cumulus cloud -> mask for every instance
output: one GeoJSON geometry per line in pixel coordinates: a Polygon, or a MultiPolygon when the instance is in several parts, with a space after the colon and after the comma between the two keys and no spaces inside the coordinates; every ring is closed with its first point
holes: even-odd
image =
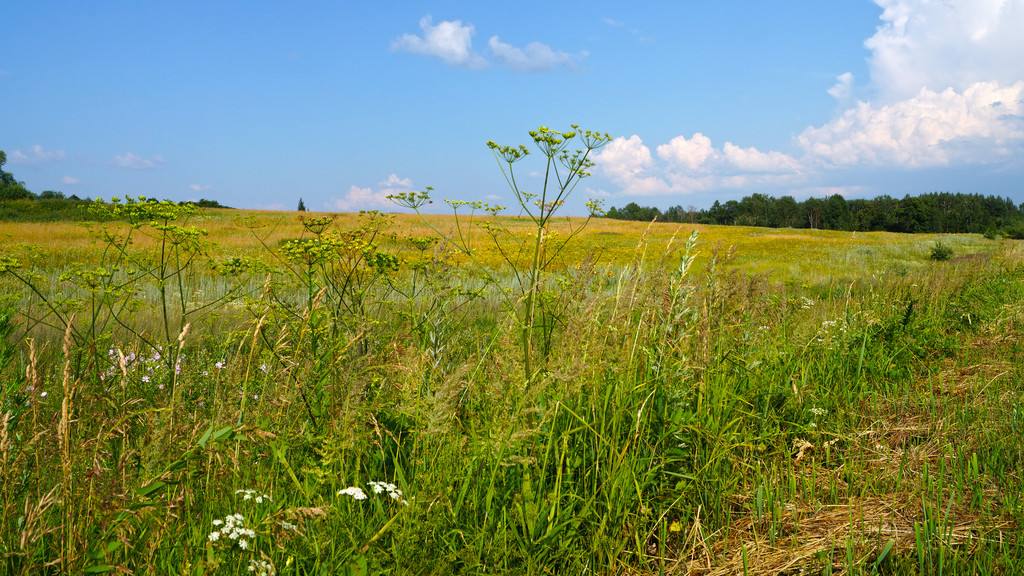
{"type": "Polygon", "coordinates": [[[801,169],[799,161],[789,155],[775,151],[763,152],[754,147],[744,148],[727,141],[723,148],[723,159],[730,165],[741,172],[760,173],[774,173],[797,172],[801,169]]]}
{"type": "Polygon", "coordinates": [[[710,138],[699,132],[697,132],[689,139],[682,135],[675,137],[665,144],[659,145],[656,150],[659,157],[665,160],[674,162],[693,170],[699,169],[714,153],[710,138]]]}
{"type": "Polygon", "coordinates": [[[412,179],[400,177],[396,174],[392,173],[374,187],[352,185],[344,196],[333,200],[328,204],[332,210],[342,211],[371,210],[377,209],[396,208],[387,197],[389,195],[413,190],[414,185],[412,179]]]}
{"type": "Polygon", "coordinates": [[[69,185],[76,185],[80,183],[80,181],[78,178],[71,176],[63,176],[61,180],[62,184],[69,185]]]}
{"type": "Polygon", "coordinates": [[[1003,162],[1024,157],[1024,66],[1019,62],[1024,46],[1024,0],[874,0],[882,9],[879,26],[868,39],[870,80],[856,89],[865,99],[854,101],[854,75],[848,72],[838,75],[827,91],[841,106],[833,119],[804,129],[793,139],[800,156],[725,142],[719,149],[702,132],[677,136],[656,147],[656,158],[638,135],[616,139],[597,155],[598,171],[627,194],[649,195],[773,186],[824,194],[857,192],[863,189],[821,181],[852,167],[916,169],[1003,162]]]}
{"type": "Polygon", "coordinates": [[[126,153],[114,156],[113,161],[114,165],[122,168],[139,170],[143,170],[155,168],[163,164],[165,160],[159,155],[155,155],[148,158],[143,157],[127,151],[126,153]]]}
{"type": "Polygon", "coordinates": [[[1008,85],[1023,79],[1020,55],[1024,53],[1024,0],[874,0],[882,8],[881,23],[874,35],[866,40],[865,45],[871,52],[869,61],[872,79],[884,104],[915,97],[923,87],[940,93],[948,87],[961,92],[977,82],[995,82],[1008,85]]]}
{"type": "Polygon", "coordinates": [[[587,54],[572,55],[568,53],[555,50],[542,42],[531,42],[521,48],[504,42],[497,36],[492,36],[489,40],[489,46],[493,54],[499,61],[516,70],[531,71],[551,70],[557,68],[574,68],[579,60],[583,59],[587,54]]]}
{"type": "Polygon", "coordinates": [[[12,164],[34,164],[60,160],[64,159],[66,153],[62,150],[49,150],[38,144],[36,144],[26,151],[15,149],[8,158],[12,164]]]}
{"type": "Polygon", "coordinates": [[[670,191],[666,183],[661,179],[648,173],[653,164],[653,158],[649,149],[638,135],[634,134],[628,138],[619,137],[614,139],[596,155],[595,160],[599,168],[613,181],[621,186],[626,193],[639,195],[664,193],[670,191]]]}
{"type": "Polygon", "coordinates": [[[800,145],[811,155],[835,165],[892,165],[910,167],[943,166],[958,162],[989,161],[1007,156],[1024,138],[1024,125],[1021,121],[1024,116],[1024,80],[1008,86],[987,82],[973,84],[961,92],[948,88],[939,93],[923,87],[915,97],[882,106],[861,101],[837,118],[821,126],[807,128],[797,138],[800,145]]]}
{"type": "Polygon", "coordinates": [[[599,170],[629,195],[683,194],[718,189],[735,189],[758,185],[777,185],[798,181],[804,177],[800,162],[792,157],[777,151],[763,152],[754,147],[744,148],[727,141],[721,149],[716,149],[708,137],[699,132],[688,138],[682,135],[672,138],[669,142],[655,147],[660,162],[655,161],[648,147],[638,135],[616,138],[596,155],[596,162],[599,170]]]}
{"type": "Polygon", "coordinates": [[[486,65],[485,59],[472,51],[472,38],[476,30],[472,24],[464,24],[459,20],[444,20],[433,25],[431,16],[427,15],[418,22],[423,35],[404,34],[393,42],[391,49],[436,57],[452,65],[479,68],[486,65]]]}
{"type": "Polygon", "coordinates": [[[853,73],[846,72],[836,77],[836,83],[826,92],[836,100],[842,102],[848,99],[852,92],[853,73]]]}
{"type": "MultiPolygon", "coordinates": [[[[805,128],[796,141],[810,158],[825,165],[851,166],[862,165],[914,168],[996,162],[1014,156],[1024,144],[1024,69],[1019,58],[1024,50],[1024,0],[875,0],[882,10],[880,27],[864,44],[872,52],[869,61],[874,99],[856,102],[826,124],[805,128]]],[[[829,93],[838,99],[849,95],[852,75],[847,83],[841,75],[829,93]]]]}
{"type": "Polygon", "coordinates": [[[191,191],[196,192],[203,192],[209,190],[211,187],[208,185],[195,183],[188,186],[191,191]]]}

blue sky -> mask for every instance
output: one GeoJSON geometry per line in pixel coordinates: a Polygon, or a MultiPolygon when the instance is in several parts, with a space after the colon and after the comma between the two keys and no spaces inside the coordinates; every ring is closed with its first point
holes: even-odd
{"type": "MultiPolygon", "coordinates": [[[[538,124],[560,127],[576,122],[618,137],[597,156],[598,165],[568,207],[578,213],[587,197],[602,197],[608,204],[703,205],[756,192],[805,196],[838,193],[851,197],[947,190],[1007,195],[1024,202],[1024,23],[1024,0],[881,0],[748,2],[719,0],[702,2],[654,2],[632,7],[620,2],[410,2],[406,3],[266,2],[19,2],[4,7],[5,32],[0,41],[0,148],[8,152],[9,169],[36,191],[55,189],[84,196],[145,195],[182,199],[213,198],[237,207],[292,209],[301,196],[311,209],[387,208],[383,194],[433,184],[439,197],[511,201],[484,141],[519,143],[538,124]]],[[[537,164],[520,165],[528,187],[537,164]]]]}

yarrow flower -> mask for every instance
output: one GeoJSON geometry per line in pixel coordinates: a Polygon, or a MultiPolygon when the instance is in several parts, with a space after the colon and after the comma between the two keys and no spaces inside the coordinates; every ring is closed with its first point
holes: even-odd
{"type": "Polygon", "coordinates": [[[244,517],[240,514],[236,513],[227,515],[222,519],[214,519],[211,524],[216,528],[207,535],[210,542],[216,542],[224,538],[231,541],[243,550],[249,548],[250,544],[250,540],[255,538],[255,532],[251,529],[245,527],[244,522],[244,517]]]}
{"type": "Polygon", "coordinates": [[[261,504],[265,501],[270,503],[272,500],[270,496],[266,494],[262,494],[252,489],[241,489],[235,491],[235,494],[241,494],[244,501],[254,500],[257,504],[261,504]]]}
{"type": "Polygon", "coordinates": [[[390,498],[403,504],[407,504],[407,502],[403,497],[403,493],[395,484],[378,481],[370,481],[368,484],[376,495],[386,492],[390,498]]]}
{"type": "Polygon", "coordinates": [[[360,488],[355,486],[351,486],[340,490],[337,493],[338,496],[345,495],[349,496],[356,500],[363,500],[367,499],[367,494],[360,488]]]}

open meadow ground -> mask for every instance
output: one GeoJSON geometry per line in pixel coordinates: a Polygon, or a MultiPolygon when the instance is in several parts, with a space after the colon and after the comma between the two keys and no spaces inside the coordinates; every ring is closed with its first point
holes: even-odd
{"type": "Polygon", "coordinates": [[[911,235],[637,223],[596,219],[574,237],[582,219],[553,221],[539,242],[525,219],[306,214],[172,208],[153,205],[108,222],[0,223],[0,574],[964,574],[1024,573],[1024,243],[970,235],[911,235]],[[953,248],[948,261],[929,258],[936,241],[953,248]]]}

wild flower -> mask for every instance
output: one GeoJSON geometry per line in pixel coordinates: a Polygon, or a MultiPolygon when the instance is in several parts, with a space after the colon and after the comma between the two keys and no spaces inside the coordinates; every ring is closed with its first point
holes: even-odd
{"type": "Polygon", "coordinates": [[[226,364],[224,360],[220,360],[215,363],[214,367],[219,370],[223,369],[224,368],[226,364]]]}
{"type": "Polygon", "coordinates": [[[395,484],[378,481],[370,481],[368,484],[376,495],[386,492],[390,498],[403,504],[407,504],[406,500],[403,497],[403,493],[395,484]]]}
{"type": "Polygon", "coordinates": [[[814,415],[819,417],[824,415],[827,414],[827,410],[817,407],[811,407],[810,412],[814,415]]]}
{"type": "Polygon", "coordinates": [[[262,373],[267,374],[269,370],[268,365],[264,363],[262,364],[261,364],[259,368],[262,373]]]}
{"type": "Polygon", "coordinates": [[[273,576],[276,574],[274,566],[268,561],[260,559],[251,559],[247,568],[248,572],[256,574],[258,576],[273,576]]]}
{"type": "Polygon", "coordinates": [[[40,393],[40,397],[42,398],[46,398],[48,394],[48,392],[47,391],[43,391],[40,393]]]}
{"type": "Polygon", "coordinates": [[[150,376],[146,375],[144,375],[141,377],[141,381],[144,383],[149,383],[151,380],[150,376]]]}
{"type": "Polygon", "coordinates": [[[244,522],[244,518],[241,514],[236,513],[225,516],[223,519],[216,519],[211,522],[215,529],[208,534],[208,540],[211,542],[217,542],[223,538],[231,541],[230,545],[234,544],[243,549],[248,549],[250,545],[250,540],[254,539],[256,534],[253,530],[245,527],[244,522]]]}
{"type": "Polygon", "coordinates": [[[235,491],[235,495],[241,494],[244,502],[252,500],[261,505],[264,501],[269,502],[273,501],[268,494],[263,494],[251,489],[241,489],[235,491]]]}
{"type": "Polygon", "coordinates": [[[337,493],[338,496],[345,495],[349,496],[356,500],[363,500],[367,499],[367,494],[360,488],[355,486],[351,486],[340,490],[337,493]]]}

